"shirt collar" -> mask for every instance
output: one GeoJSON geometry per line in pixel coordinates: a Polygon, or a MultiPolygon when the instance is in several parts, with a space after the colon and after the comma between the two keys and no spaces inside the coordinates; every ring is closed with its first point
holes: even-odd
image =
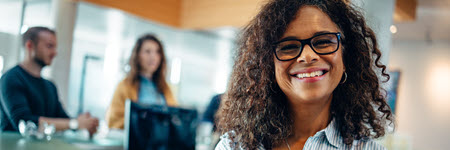
{"type": "Polygon", "coordinates": [[[139,75],[139,78],[142,84],[142,82],[147,82],[152,83],[153,81],[141,75],[139,75]]]}
{"type": "Polygon", "coordinates": [[[328,126],[325,130],[325,135],[328,142],[332,145],[337,148],[339,147],[342,142],[343,144],[343,140],[339,132],[335,119],[332,119],[332,120],[328,126]]]}

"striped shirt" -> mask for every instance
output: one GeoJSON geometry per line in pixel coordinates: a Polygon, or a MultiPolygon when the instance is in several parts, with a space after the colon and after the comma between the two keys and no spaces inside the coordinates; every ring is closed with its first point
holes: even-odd
{"type": "MultiPolygon", "coordinates": [[[[335,124],[334,119],[326,128],[322,130],[317,132],[314,136],[308,138],[304,146],[303,150],[387,150],[383,146],[368,138],[359,140],[354,140],[352,144],[348,145],[344,144],[343,138],[338,131],[335,124]]],[[[234,145],[230,146],[231,141],[228,137],[228,134],[233,134],[232,132],[228,132],[221,136],[221,139],[214,150],[229,150],[233,149],[234,145]]],[[[257,150],[265,150],[264,146],[260,146],[257,150]]]]}

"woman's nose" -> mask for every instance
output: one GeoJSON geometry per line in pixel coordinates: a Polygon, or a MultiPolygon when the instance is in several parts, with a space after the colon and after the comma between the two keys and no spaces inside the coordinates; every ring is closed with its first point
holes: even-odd
{"type": "Polygon", "coordinates": [[[297,62],[302,63],[313,63],[318,61],[319,57],[319,55],[315,53],[309,44],[307,45],[305,45],[302,51],[300,56],[297,58],[297,62]]]}

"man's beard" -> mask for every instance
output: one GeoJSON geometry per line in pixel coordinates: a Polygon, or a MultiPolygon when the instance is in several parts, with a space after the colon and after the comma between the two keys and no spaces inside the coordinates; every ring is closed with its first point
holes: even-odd
{"type": "Polygon", "coordinates": [[[48,65],[44,62],[45,61],[40,58],[36,56],[35,55],[33,59],[35,63],[39,65],[39,66],[43,68],[44,67],[48,65]]]}

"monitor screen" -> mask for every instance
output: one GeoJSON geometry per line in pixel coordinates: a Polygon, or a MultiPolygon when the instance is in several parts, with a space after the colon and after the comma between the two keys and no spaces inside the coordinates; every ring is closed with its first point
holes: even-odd
{"type": "Polygon", "coordinates": [[[157,105],[144,105],[127,100],[125,108],[125,125],[124,148],[130,150],[161,150],[184,149],[188,150],[191,149],[195,149],[195,141],[197,121],[197,111],[192,109],[177,108],[157,105]]]}

